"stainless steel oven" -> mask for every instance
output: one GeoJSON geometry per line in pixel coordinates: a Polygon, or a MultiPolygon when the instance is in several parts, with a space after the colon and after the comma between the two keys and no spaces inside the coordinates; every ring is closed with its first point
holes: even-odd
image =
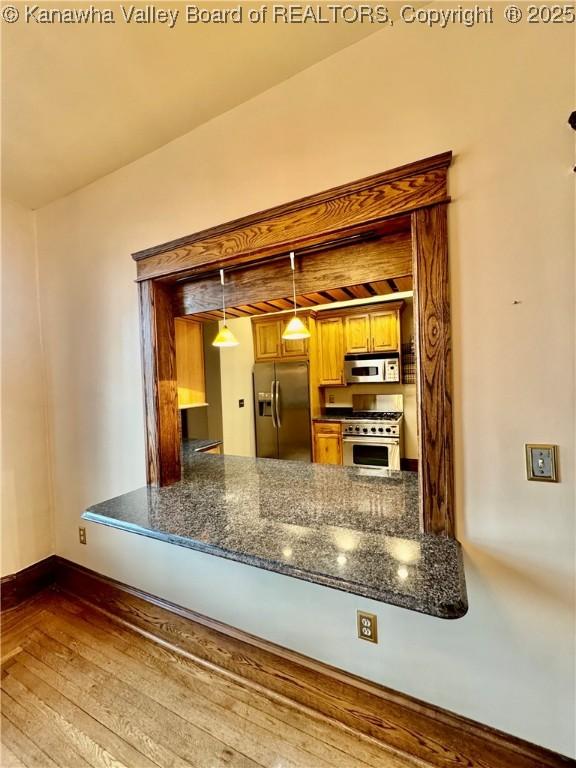
{"type": "Polygon", "coordinates": [[[400,382],[400,373],[399,356],[396,354],[380,356],[376,355],[369,357],[361,355],[345,355],[345,377],[347,383],[369,383],[400,382]]]}
{"type": "Polygon", "coordinates": [[[373,471],[372,474],[378,474],[384,470],[400,471],[400,437],[382,437],[344,436],[343,441],[343,463],[347,466],[361,467],[373,471]]]}

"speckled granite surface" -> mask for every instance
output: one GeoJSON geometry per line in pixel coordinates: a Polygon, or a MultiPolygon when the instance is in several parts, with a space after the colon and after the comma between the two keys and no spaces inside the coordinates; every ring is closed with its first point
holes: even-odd
{"type": "Polygon", "coordinates": [[[161,489],[143,488],[91,507],[82,515],[86,519],[201,551],[442,618],[459,618],[467,612],[467,601],[460,544],[453,540],[419,533],[417,475],[400,471],[385,479],[365,476],[355,468],[196,453],[189,444],[185,452],[182,482],[161,489]]]}

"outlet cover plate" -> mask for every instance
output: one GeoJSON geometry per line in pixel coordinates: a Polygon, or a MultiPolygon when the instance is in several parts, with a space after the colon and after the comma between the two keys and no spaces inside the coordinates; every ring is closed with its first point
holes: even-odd
{"type": "Polygon", "coordinates": [[[557,446],[549,444],[526,444],[526,458],[527,476],[528,480],[551,482],[557,482],[557,446]]]}
{"type": "Polygon", "coordinates": [[[361,611],[357,611],[357,625],[358,637],[369,642],[378,643],[377,615],[361,611]]]}

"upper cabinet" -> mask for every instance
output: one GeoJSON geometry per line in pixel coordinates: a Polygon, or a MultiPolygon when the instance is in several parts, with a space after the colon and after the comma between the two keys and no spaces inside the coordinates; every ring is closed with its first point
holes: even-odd
{"type": "Polygon", "coordinates": [[[344,319],[340,316],[326,318],[318,317],[316,322],[317,338],[318,372],[318,386],[336,386],[345,384],[344,373],[344,319]]]}
{"type": "MultiPolygon", "coordinates": [[[[257,362],[282,359],[305,358],[308,354],[308,339],[294,340],[282,340],[282,334],[290,316],[286,316],[271,318],[253,318],[252,323],[254,343],[255,358],[257,362]]],[[[299,317],[306,323],[306,317],[299,313],[299,317]]]]}
{"type": "Polygon", "coordinates": [[[178,406],[180,409],[206,405],[204,361],[203,328],[201,322],[184,318],[175,318],[175,341],[177,380],[178,406]]]}
{"type": "Polygon", "coordinates": [[[356,314],[344,317],[345,339],[345,349],[346,353],[362,353],[370,351],[370,339],[371,335],[370,318],[370,314],[356,314]]]}
{"type": "Polygon", "coordinates": [[[281,357],[281,328],[279,319],[268,319],[266,320],[252,321],[255,357],[257,361],[273,360],[281,357]]]}
{"type": "Polygon", "coordinates": [[[400,345],[400,310],[394,312],[386,311],[388,312],[381,311],[375,312],[370,315],[370,331],[371,351],[376,352],[392,352],[399,351],[400,345]]]}
{"type": "Polygon", "coordinates": [[[386,306],[382,304],[344,309],[299,313],[299,317],[308,324],[313,338],[311,346],[308,339],[289,341],[282,340],[282,333],[291,315],[253,317],[252,322],[256,362],[289,359],[308,359],[311,348],[315,350],[312,355],[317,386],[345,386],[344,363],[344,354],[354,354],[400,352],[400,322],[401,302],[393,302],[386,306]]]}
{"type": "Polygon", "coordinates": [[[344,316],[345,330],[345,354],[353,354],[380,352],[396,352],[400,350],[400,315],[401,305],[397,303],[388,308],[371,311],[353,312],[344,316]]]}

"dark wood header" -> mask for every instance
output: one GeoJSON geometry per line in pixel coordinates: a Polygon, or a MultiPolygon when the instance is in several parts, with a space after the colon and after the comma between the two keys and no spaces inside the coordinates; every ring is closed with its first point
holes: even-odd
{"type": "MultiPolygon", "coordinates": [[[[400,217],[422,207],[448,201],[447,184],[447,171],[452,159],[452,152],[447,152],[343,185],[210,228],[182,238],[132,254],[138,265],[138,280],[164,278],[171,281],[216,267],[235,265],[260,257],[264,259],[283,252],[326,242],[331,235],[335,238],[369,231],[390,217],[400,217]]],[[[405,228],[405,221],[401,221],[397,229],[405,228]]]]}

